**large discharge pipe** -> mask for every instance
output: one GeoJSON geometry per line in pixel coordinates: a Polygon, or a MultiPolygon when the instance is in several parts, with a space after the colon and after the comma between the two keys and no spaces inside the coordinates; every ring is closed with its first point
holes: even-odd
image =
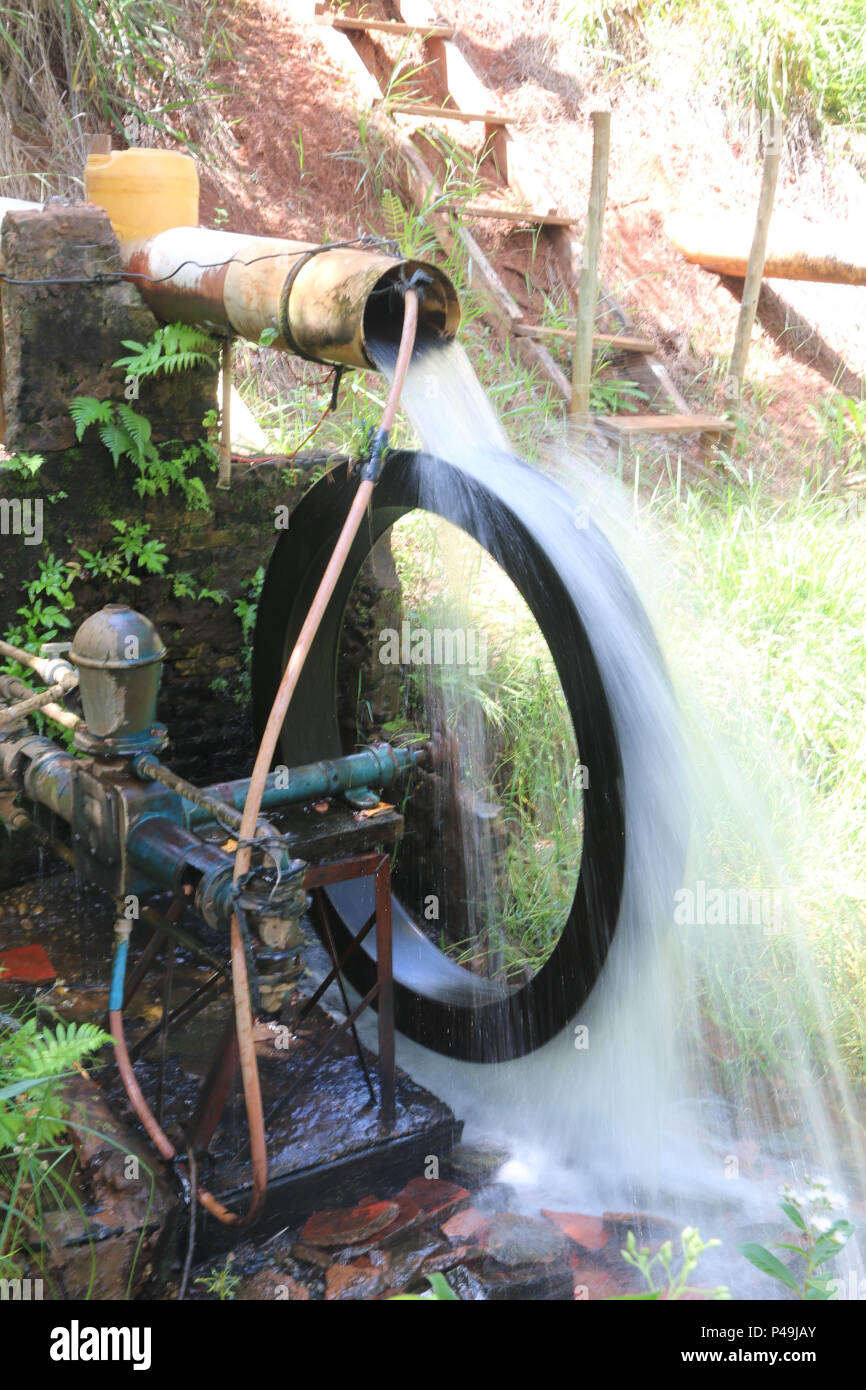
{"type": "Polygon", "coordinates": [[[423,279],[418,328],[419,341],[452,339],[461,321],[459,303],[451,282],[438,267],[422,261],[404,260],[355,245],[320,245],[238,234],[197,227],[176,227],[140,241],[126,241],[120,246],[123,263],[147,304],[161,320],[197,324],[222,335],[236,335],[258,343],[266,332],[272,346],[322,363],[365,369],[378,369],[368,351],[369,340],[399,345],[403,320],[403,294],[410,283],[423,279]]]}

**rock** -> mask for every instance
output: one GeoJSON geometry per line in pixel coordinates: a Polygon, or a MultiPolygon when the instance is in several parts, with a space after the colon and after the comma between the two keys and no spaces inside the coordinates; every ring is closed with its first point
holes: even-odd
{"type": "Polygon", "coordinates": [[[406,1198],[399,1197],[394,1201],[398,1207],[397,1214],[389,1224],[376,1232],[374,1237],[365,1243],[356,1243],[349,1247],[350,1258],[366,1254],[373,1248],[385,1246],[420,1223],[425,1214],[416,1203],[406,1198]]]}
{"type": "Polygon", "coordinates": [[[398,1200],[408,1199],[419,1206],[425,1219],[446,1220],[469,1201],[470,1193],[464,1188],[441,1179],[418,1177],[409,1182],[398,1195],[398,1200]]]}
{"type": "Polygon", "coordinates": [[[301,1232],[302,1242],[314,1246],[336,1249],[362,1244],[394,1221],[400,1212],[399,1202],[376,1202],[353,1207],[320,1212],[309,1218],[301,1232]]]}
{"type": "Polygon", "coordinates": [[[333,1264],[327,1271],[326,1278],[325,1300],[369,1299],[382,1292],[386,1284],[386,1277],[384,1271],[366,1260],[360,1260],[348,1265],[333,1264]]]}
{"type": "Polygon", "coordinates": [[[476,1145],[464,1145],[456,1146],[443,1160],[442,1167],[447,1176],[470,1189],[478,1188],[490,1182],[509,1157],[508,1150],[480,1144],[476,1145]]]}
{"type": "Polygon", "coordinates": [[[603,1218],[575,1213],[542,1209],[542,1216],[555,1226],[572,1242],[583,1250],[596,1251],[603,1248],[610,1238],[611,1232],[606,1226],[603,1218]]]}
{"type": "Polygon", "coordinates": [[[442,1227],[443,1233],[452,1245],[458,1245],[468,1242],[483,1242],[489,1230],[490,1218],[473,1207],[469,1207],[453,1215],[442,1227]]]}
{"type": "Polygon", "coordinates": [[[548,1222],[511,1213],[500,1213],[491,1218],[488,1232],[483,1243],[487,1253],[500,1266],[513,1269],[528,1266],[534,1267],[568,1263],[567,1243],[562,1233],[548,1222]]]}
{"type": "Polygon", "coordinates": [[[414,1231],[397,1242],[385,1252],[379,1252],[385,1254],[387,1279],[392,1291],[401,1291],[410,1286],[427,1267],[427,1262],[446,1255],[452,1263],[455,1262],[451,1250],[446,1251],[442,1241],[436,1236],[420,1231],[414,1231]]]}
{"type": "Polygon", "coordinates": [[[271,1268],[261,1271],[246,1282],[237,1297],[237,1301],[262,1301],[266,1300],[289,1301],[310,1301],[310,1291],[290,1276],[282,1273],[276,1269],[271,1268]]]}
{"type": "Polygon", "coordinates": [[[296,1241],[291,1248],[291,1254],[301,1262],[313,1265],[321,1269],[328,1269],[333,1261],[331,1255],[323,1249],[296,1241]]]}

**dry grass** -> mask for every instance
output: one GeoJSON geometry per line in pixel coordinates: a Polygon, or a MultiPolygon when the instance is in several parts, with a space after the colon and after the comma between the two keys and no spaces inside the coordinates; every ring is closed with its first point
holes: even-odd
{"type": "Polygon", "coordinates": [[[208,75],[215,60],[230,53],[228,36],[211,0],[33,0],[25,6],[0,6],[0,195],[37,198],[78,193],[91,134],[112,129],[136,143],[192,142],[211,157],[228,151],[227,127],[219,111],[219,92],[208,75]]]}

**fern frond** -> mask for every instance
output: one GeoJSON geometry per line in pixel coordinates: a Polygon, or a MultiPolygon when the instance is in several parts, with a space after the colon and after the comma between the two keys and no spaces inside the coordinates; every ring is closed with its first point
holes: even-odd
{"type": "Polygon", "coordinates": [[[113,418],[113,407],[110,401],[99,401],[96,397],[77,396],[69,403],[70,414],[75,425],[77,440],[81,440],[87,428],[96,423],[107,425],[111,423],[113,418]]]}

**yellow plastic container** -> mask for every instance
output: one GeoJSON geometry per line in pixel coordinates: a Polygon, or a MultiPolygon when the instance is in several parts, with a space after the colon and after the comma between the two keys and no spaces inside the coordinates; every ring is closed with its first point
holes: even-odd
{"type": "Polygon", "coordinates": [[[179,151],[130,148],[105,154],[90,154],[85,169],[85,196],[87,202],[104,208],[108,213],[115,233],[121,242],[148,237],[177,226],[197,226],[199,219],[199,179],[195,160],[179,151]]]}

